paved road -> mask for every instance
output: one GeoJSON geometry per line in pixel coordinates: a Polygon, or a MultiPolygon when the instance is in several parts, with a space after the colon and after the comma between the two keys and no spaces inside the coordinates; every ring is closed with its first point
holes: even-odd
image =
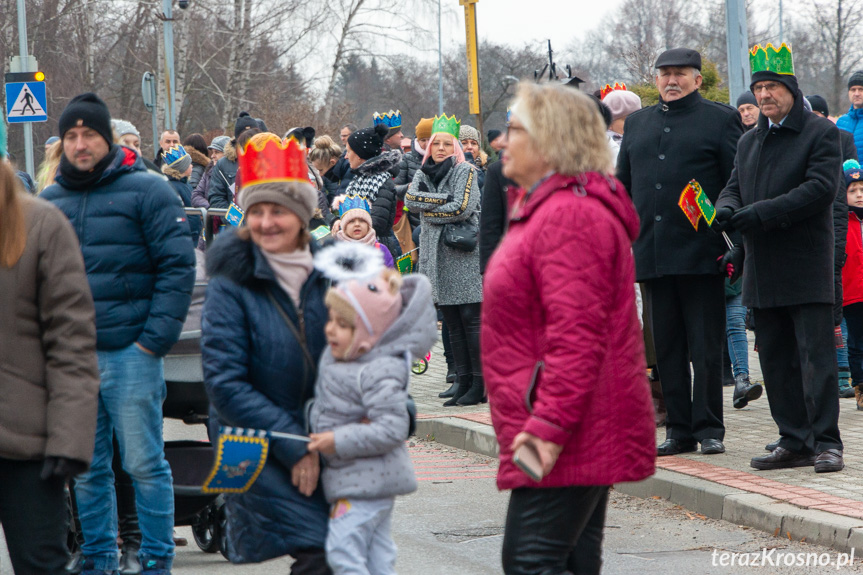
{"type": "MultiPolygon", "coordinates": [[[[413,575],[488,575],[501,573],[500,550],[508,495],[497,492],[493,477],[496,464],[494,460],[430,442],[414,442],[411,451],[420,482],[418,493],[398,499],[393,534],[399,547],[399,573],[413,575]]],[[[726,562],[731,560],[731,553],[762,553],[765,548],[771,561],[783,560],[786,553],[808,553],[835,562],[838,555],[831,550],[700,517],[663,500],[643,500],[613,492],[607,519],[604,572],[617,575],[718,574],[769,573],[818,574],[837,571],[834,566],[790,567],[767,565],[761,569],[750,566],[724,567],[718,564],[725,552],[726,562]]],[[[257,565],[231,565],[219,555],[203,553],[192,543],[187,547],[178,548],[174,571],[175,575],[234,575],[288,573],[291,559],[280,559],[257,565]]],[[[863,564],[857,556],[854,565],[838,570],[845,573],[863,573],[863,564]]],[[[0,559],[0,575],[12,575],[5,553],[0,559]]],[[[169,427],[167,435],[176,437],[183,429],[169,427]]],[[[192,540],[189,528],[179,528],[178,532],[192,540]]]]}

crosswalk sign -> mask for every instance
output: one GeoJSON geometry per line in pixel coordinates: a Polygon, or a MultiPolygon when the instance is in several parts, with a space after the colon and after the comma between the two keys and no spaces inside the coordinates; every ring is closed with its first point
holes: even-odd
{"type": "Polygon", "coordinates": [[[6,115],[8,123],[41,122],[47,121],[47,104],[45,82],[17,82],[5,84],[6,98],[6,115]]]}

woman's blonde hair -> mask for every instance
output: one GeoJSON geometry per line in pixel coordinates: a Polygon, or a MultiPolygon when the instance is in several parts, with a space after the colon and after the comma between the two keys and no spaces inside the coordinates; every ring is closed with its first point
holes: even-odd
{"type": "Polygon", "coordinates": [[[54,182],[56,175],[63,153],[63,143],[61,139],[49,146],[46,151],[44,159],[37,172],[37,181],[39,193],[54,182]]]}
{"type": "Polygon", "coordinates": [[[0,267],[11,268],[17,263],[24,251],[26,245],[27,233],[21,201],[19,196],[22,192],[19,188],[20,184],[18,178],[9,164],[0,159],[0,267]]]}
{"type": "Polygon", "coordinates": [[[516,99],[512,106],[512,112],[524,125],[536,150],[555,171],[562,174],[571,175],[587,172],[611,173],[613,169],[612,158],[607,139],[605,123],[596,105],[590,97],[572,88],[559,85],[545,85],[523,82],[518,87],[516,99]]]}
{"type": "Polygon", "coordinates": [[[328,165],[333,158],[337,159],[341,156],[342,150],[329,135],[324,135],[315,139],[313,146],[309,153],[309,159],[313,162],[319,162],[328,165]]]}

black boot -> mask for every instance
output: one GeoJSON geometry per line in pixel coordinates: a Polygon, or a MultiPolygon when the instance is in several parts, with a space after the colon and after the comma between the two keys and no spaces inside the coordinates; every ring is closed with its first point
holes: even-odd
{"type": "Polygon", "coordinates": [[[484,383],[482,377],[474,376],[471,386],[468,392],[460,397],[457,401],[457,405],[464,406],[476,405],[480,403],[484,403],[488,400],[485,395],[484,383]]]}
{"type": "Polygon", "coordinates": [[[468,393],[471,387],[471,378],[467,377],[463,378],[459,377],[458,379],[457,388],[453,396],[442,405],[446,407],[456,406],[459,399],[463,396],[468,393]]]}
{"type": "Polygon", "coordinates": [[[141,546],[142,536],[138,519],[134,488],[131,479],[124,470],[115,468],[115,487],[117,500],[118,522],[118,533],[122,541],[119,568],[120,575],[140,575],[144,569],[138,559],[138,552],[141,546]]]}
{"type": "Polygon", "coordinates": [[[749,379],[748,375],[740,375],[735,378],[735,387],[733,397],[733,408],[740,409],[747,406],[748,402],[759,398],[763,391],[763,387],[759,384],[752,384],[749,379]]]}
{"type": "MultiPolygon", "coordinates": [[[[441,398],[450,398],[455,395],[459,385],[457,379],[453,381],[451,386],[445,391],[440,393],[439,396],[441,398]]],[[[447,381],[449,382],[449,378],[447,381]]]]}

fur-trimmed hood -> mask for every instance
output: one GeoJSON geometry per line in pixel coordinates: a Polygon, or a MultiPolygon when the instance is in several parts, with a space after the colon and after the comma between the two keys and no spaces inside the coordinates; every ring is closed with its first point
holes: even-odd
{"type": "Polygon", "coordinates": [[[210,158],[204,154],[195,149],[190,146],[186,148],[187,153],[189,154],[192,159],[192,163],[200,165],[206,168],[210,163],[210,158]]]}
{"type": "Polygon", "coordinates": [[[228,160],[232,162],[236,162],[238,158],[238,152],[235,146],[236,140],[231,140],[225,145],[224,150],[224,155],[228,160]]]}
{"type": "Polygon", "coordinates": [[[368,160],[353,171],[360,175],[369,176],[388,171],[398,165],[402,157],[402,153],[397,150],[393,150],[384,152],[377,156],[368,160]]]}

